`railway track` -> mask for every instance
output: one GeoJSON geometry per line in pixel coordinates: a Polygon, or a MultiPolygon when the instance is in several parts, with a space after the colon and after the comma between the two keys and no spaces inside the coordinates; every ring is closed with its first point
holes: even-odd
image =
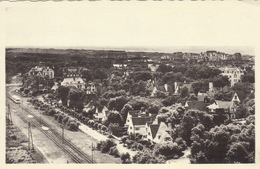
{"type": "Polygon", "coordinates": [[[15,105],[23,110],[23,112],[27,112],[28,114],[33,116],[33,118],[30,118],[26,116],[28,115],[20,112],[17,113],[17,114],[22,120],[26,122],[30,122],[32,125],[38,129],[44,134],[60,148],[71,157],[72,160],[76,163],[95,163],[89,156],[79,149],[73,144],[69,141],[65,139],[63,139],[62,135],[59,133],[46,122],[41,119],[34,114],[28,111],[21,105],[19,105],[15,104],[15,105]],[[43,125],[49,128],[47,131],[42,128],[42,124],[43,125]],[[38,122],[41,121],[41,123],[38,122]]]}

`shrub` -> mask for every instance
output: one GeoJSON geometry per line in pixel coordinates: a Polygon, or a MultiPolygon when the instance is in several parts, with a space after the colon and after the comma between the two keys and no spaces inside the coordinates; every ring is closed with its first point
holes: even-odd
{"type": "Polygon", "coordinates": [[[109,151],[109,155],[112,155],[116,157],[120,157],[120,155],[118,149],[117,150],[116,146],[114,146],[110,148],[109,151]]]}
{"type": "Polygon", "coordinates": [[[182,149],[177,143],[166,143],[168,144],[164,144],[156,145],[154,152],[157,155],[161,155],[165,156],[169,158],[177,158],[181,156],[182,154],[183,156],[182,149]]]}
{"type": "Polygon", "coordinates": [[[121,139],[121,141],[125,144],[128,138],[128,136],[123,136],[121,139]]]}
{"type": "Polygon", "coordinates": [[[107,127],[104,125],[102,125],[101,129],[103,132],[107,131],[107,127]]]}
{"type": "Polygon", "coordinates": [[[99,141],[101,142],[98,142],[96,147],[98,151],[99,150],[100,152],[102,144],[104,144],[104,141],[99,141]]]}
{"type": "Polygon", "coordinates": [[[55,114],[54,117],[55,121],[56,119],[57,121],[59,114],[55,114]]]}
{"type": "Polygon", "coordinates": [[[62,124],[66,124],[68,122],[69,118],[68,116],[64,116],[64,118],[62,120],[62,124]]]}
{"type": "Polygon", "coordinates": [[[78,125],[76,121],[68,121],[67,125],[67,129],[73,131],[78,131],[79,127],[78,129],[78,125]]]}
{"type": "Polygon", "coordinates": [[[116,144],[113,140],[109,139],[105,141],[101,146],[101,151],[102,153],[106,153],[109,152],[110,148],[116,145],[116,144]]]}
{"type": "Polygon", "coordinates": [[[127,153],[122,153],[121,155],[121,159],[122,163],[130,163],[130,155],[127,151],[127,153]]]}

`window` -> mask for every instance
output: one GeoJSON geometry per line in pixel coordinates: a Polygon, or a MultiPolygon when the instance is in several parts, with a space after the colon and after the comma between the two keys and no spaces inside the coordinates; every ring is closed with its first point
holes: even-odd
{"type": "Polygon", "coordinates": [[[172,139],[170,137],[166,137],[165,139],[164,137],[164,141],[170,141],[172,139]]]}
{"type": "Polygon", "coordinates": [[[148,132],[149,137],[150,136],[150,132],[148,132]]]}
{"type": "Polygon", "coordinates": [[[132,129],[132,127],[129,128],[132,129]]]}
{"type": "Polygon", "coordinates": [[[162,136],[158,135],[158,139],[162,138],[160,137],[162,136]]]}

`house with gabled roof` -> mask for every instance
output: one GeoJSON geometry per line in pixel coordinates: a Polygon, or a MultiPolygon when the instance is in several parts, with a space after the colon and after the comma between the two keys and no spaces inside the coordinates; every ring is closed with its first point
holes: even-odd
{"type": "Polygon", "coordinates": [[[147,116],[145,117],[132,117],[130,120],[129,125],[127,131],[128,134],[140,134],[145,135],[146,132],[145,127],[147,122],[151,121],[151,117],[147,116]]]}
{"type": "Polygon", "coordinates": [[[128,111],[126,121],[125,123],[125,127],[128,127],[133,116],[134,117],[138,117],[138,116],[140,112],[140,110],[132,110],[128,111]]]}
{"type": "Polygon", "coordinates": [[[95,108],[95,105],[93,100],[91,100],[88,104],[84,106],[83,111],[87,112],[90,111],[90,110],[95,108]]]}
{"type": "Polygon", "coordinates": [[[154,139],[159,128],[159,124],[152,124],[151,122],[147,122],[145,128],[146,133],[145,134],[143,138],[149,141],[153,141],[153,139],[154,139]]]}
{"type": "Polygon", "coordinates": [[[97,92],[97,87],[95,83],[93,82],[89,82],[91,83],[87,83],[86,86],[86,94],[96,94],[97,92]]]}
{"type": "Polygon", "coordinates": [[[222,112],[231,118],[236,118],[236,113],[238,106],[240,102],[240,100],[237,94],[238,93],[234,93],[234,94],[231,101],[227,101],[217,100],[216,99],[214,103],[208,106],[207,107],[209,113],[213,114],[213,115],[217,113],[217,111],[223,110],[222,111],[222,112]]]}
{"type": "Polygon", "coordinates": [[[30,71],[28,73],[29,76],[37,76],[49,79],[53,79],[54,77],[54,73],[53,69],[49,68],[47,65],[47,67],[42,65],[40,62],[39,66],[36,66],[30,69],[30,71]]]}
{"type": "Polygon", "coordinates": [[[235,85],[234,84],[241,81],[241,78],[243,74],[244,76],[244,72],[241,68],[237,67],[223,67],[218,69],[222,70],[220,71],[222,72],[221,75],[226,76],[229,78],[230,83],[231,87],[235,85]]]}
{"type": "Polygon", "coordinates": [[[161,144],[169,142],[172,142],[173,140],[172,136],[171,135],[172,131],[172,127],[168,127],[164,122],[161,122],[159,125],[159,127],[155,136],[153,140],[153,142],[158,143],[156,144],[161,144]]]}
{"type": "Polygon", "coordinates": [[[73,87],[73,86],[79,89],[85,89],[85,83],[81,77],[65,77],[61,83],[61,86],[73,87]]]}
{"type": "Polygon", "coordinates": [[[176,95],[180,94],[182,88],[186,87],[188,90],[190,94],[194,94],[194,89],[191,83],[189,83],[183,82],[185,83],[179,82],[174,82],[174,94],[176,95]]]}
{"type": "Polygon", "coordinates": [[[98,120],[99,122],[103,122],[106,121],[108,116],[109,112],[108,108],[106,106],[102,106],[101,108],[96,107],[96,112],[95,110],[94,118],[98,120]]]}

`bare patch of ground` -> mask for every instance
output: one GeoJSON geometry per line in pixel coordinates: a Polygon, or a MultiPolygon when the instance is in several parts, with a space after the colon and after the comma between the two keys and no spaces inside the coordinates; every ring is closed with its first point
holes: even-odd
{"type": "Polygon", "coordinates": [[[6,128],[6,162],[7,164],[14,163],[44,163],[47,161],[46,160],[41,153],[37,150],[36,150],[32,152],[27,150],[28,140],[27,138],[21,131],[17,126],[13,125],[7,125],[6,128]]]}

